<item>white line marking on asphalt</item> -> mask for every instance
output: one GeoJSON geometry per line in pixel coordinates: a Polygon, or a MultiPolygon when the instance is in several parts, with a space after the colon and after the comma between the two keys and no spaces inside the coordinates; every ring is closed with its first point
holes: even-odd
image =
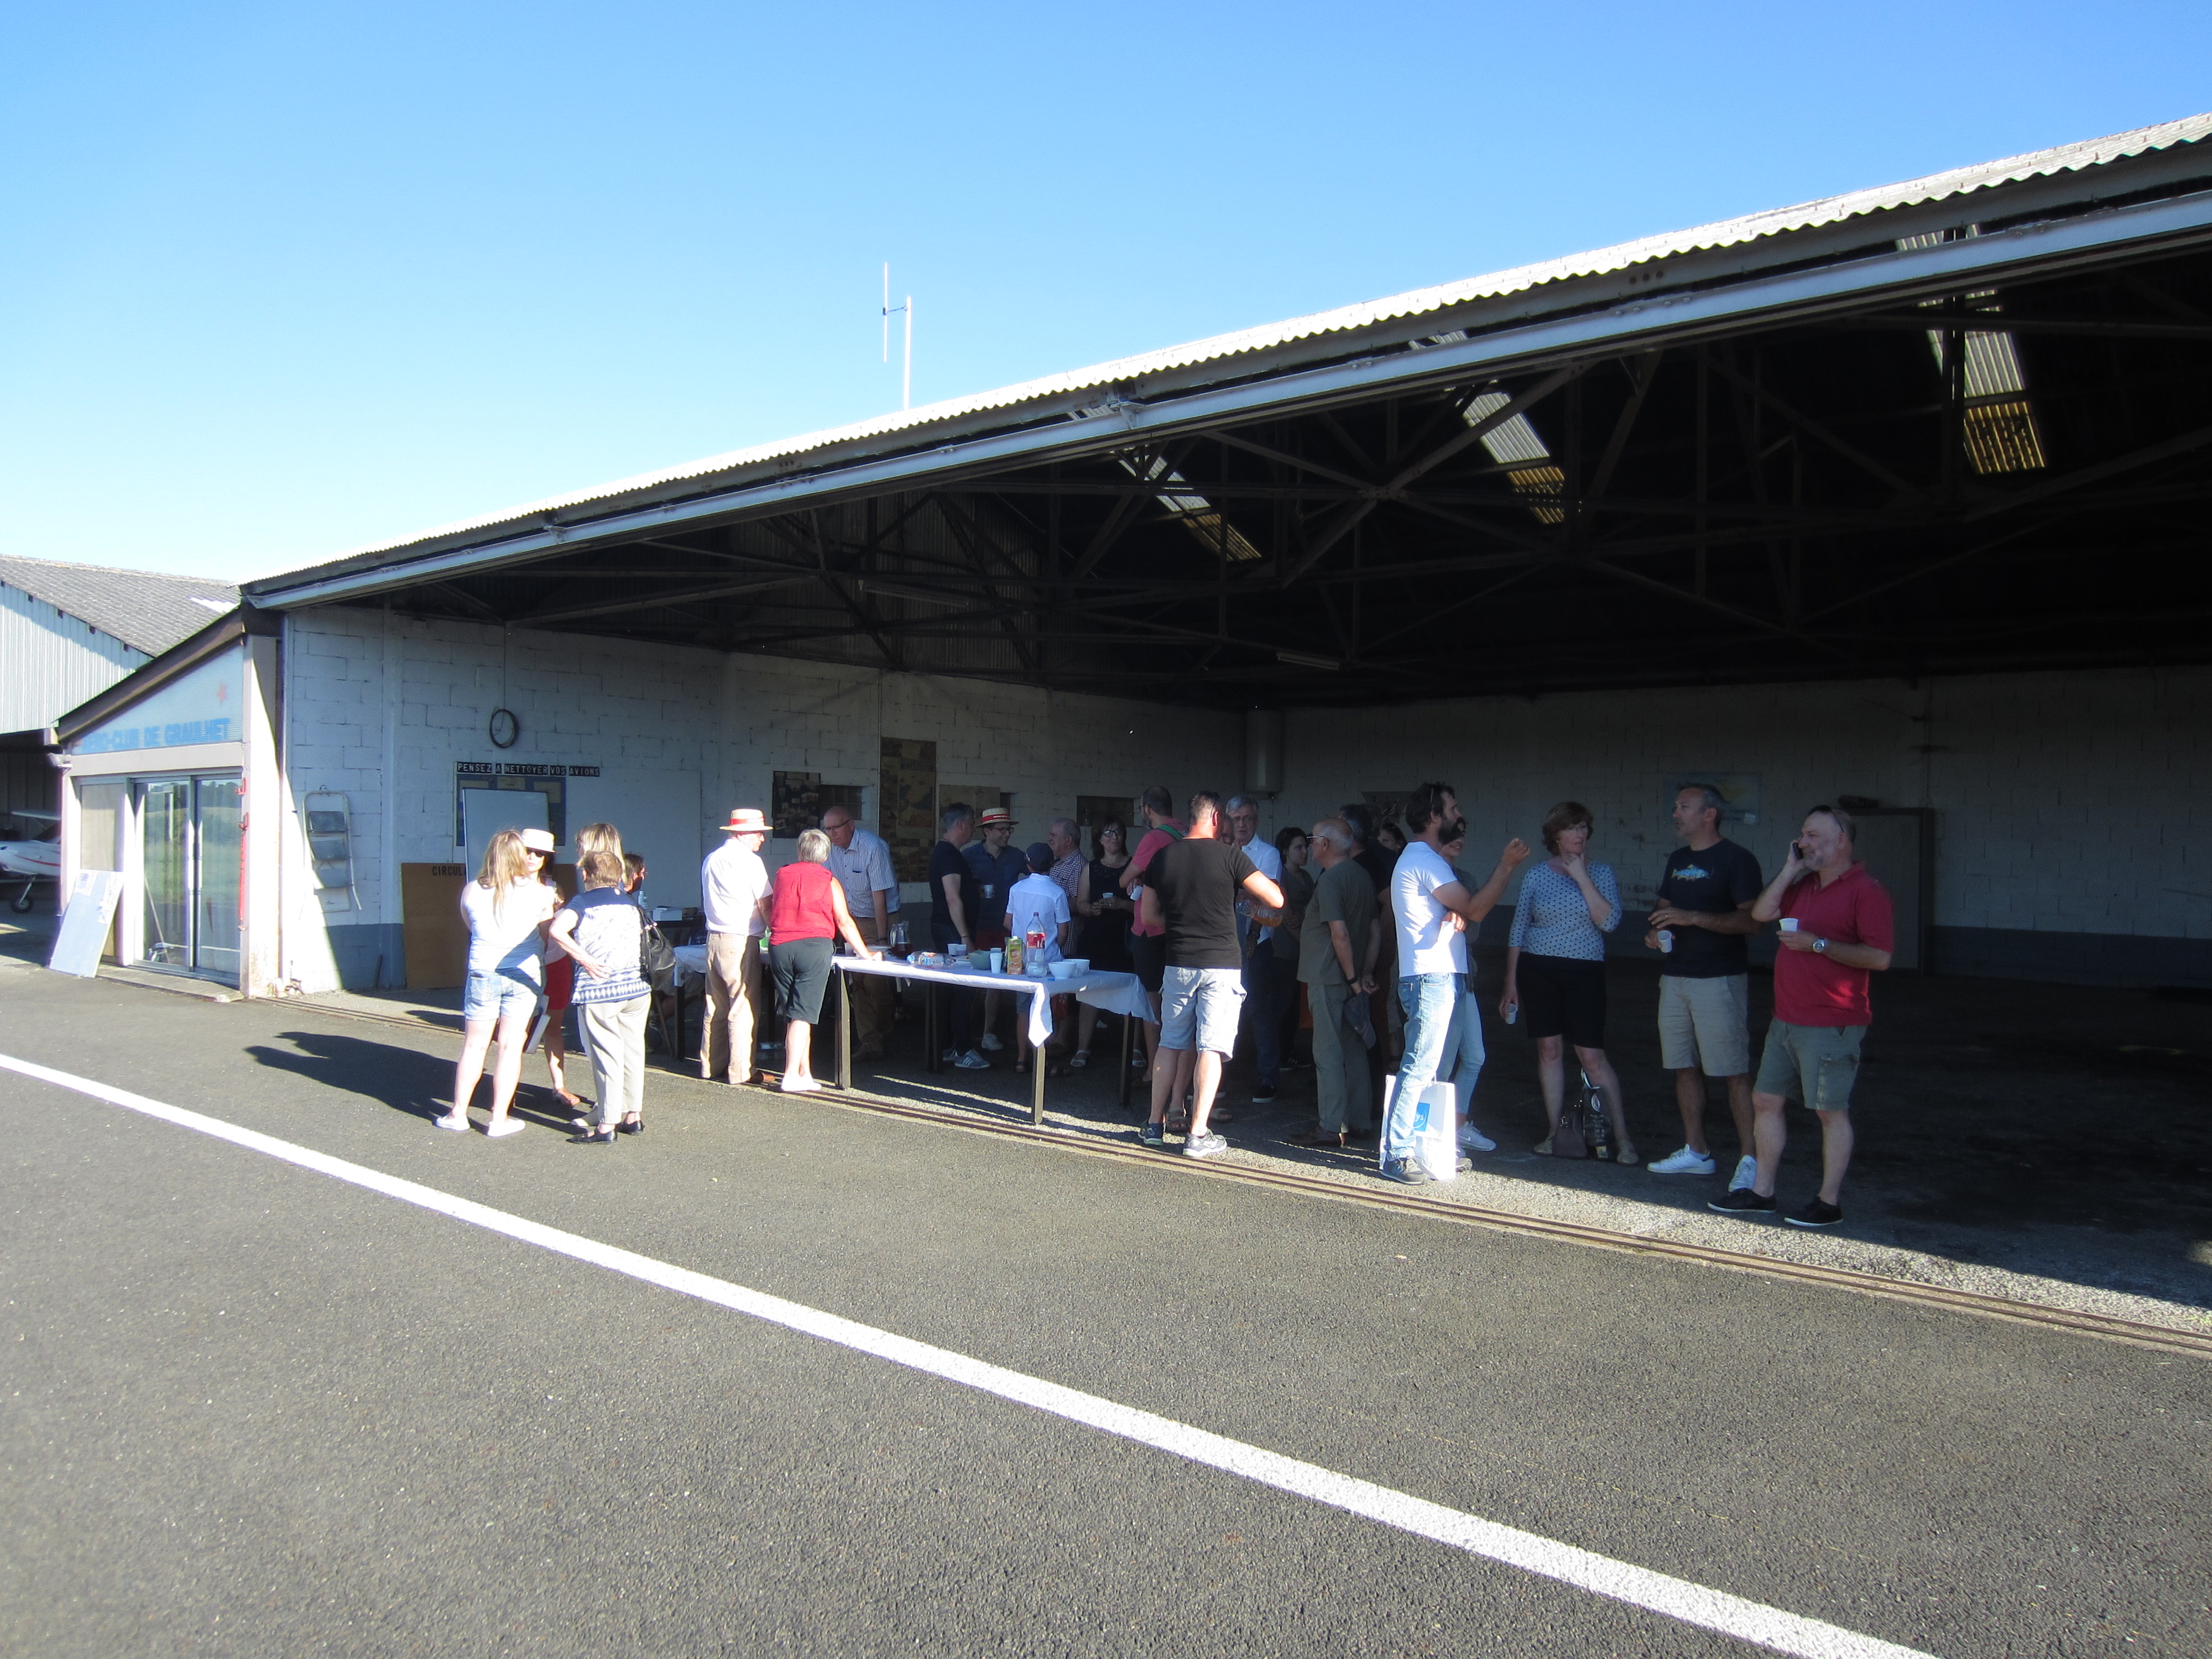
{"type": "Polygon", "coordinates": [[[1457,1549],[1802,1659],[1932,1659],[1922,1652],[1617,1560],[1109,1401],[510,1214],[209,1116],[2,1054],[0,1068],[213,1137],[503,1236],[999,1397],[1457,1549]]]}

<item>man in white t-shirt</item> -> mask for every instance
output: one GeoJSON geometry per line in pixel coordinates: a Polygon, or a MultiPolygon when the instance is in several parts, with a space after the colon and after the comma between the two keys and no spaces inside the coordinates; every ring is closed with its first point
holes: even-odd
{"type": "MultiPolygon", "coordinates": [[[[900,912],[899,890],[887,842],[860,825],[852,812],[843,805],[832,805],[823,813],[821,827],[832,843],[829,867],[845,890],[852,918],[865,940],[881,950],[889,943],[890,926],[900,912]]],[[[846,986],[853,999],[854,1059],[860,1060],[880,1060],[891,1023],[892,981],[884,976],[848,976],[846,986]]]]}
{"type": "Polygon", "coordinates": [[[1529,848],[1517,838],[1509,842],[1495,870],[1480,890],[1472,893],[1458,880],[1440,848],[1466,833],[1451,785],[1425,782],[1412,793],[1405,819],[1414,837],[1396,860],[1389,890],[1395,927],[1400,1000],[1405,1019],[1404,1050],[1381,1138],[1382,1172],[1407,1184],[1420,1184],[1431,1179],[1413,1154],[1413,1124],[1421,1093],[1436,1077],[1468,972],[1467,938],[1500,899],[1514,868],[1528,856],[1529,848]]]}
{"type": "Polygon", "coordinates": [[[765,931],[772,881],[758,851],[768,837],[769,824],[760,809],[738,808],[726,824],[726,843],[706,859],[702,866],[702,886],[709,957],[707,1023],[701,1047],[702,1076],[744,1085],[754,1081],[754,1041],[762,980],[761,939],[765,931]]]}
{"type": "MultiPolygon", "coordinates": [[[[1269,1103],[1275,1098],[1279,1073],[1282,1018],[1291,981],[1276,965],[1273,946],[1273,927],[1256,926],[1251,919],[1252,902],[1241,896],[1237,904],[1237,928],[1243,955],[1243,984],[1246,993],[1242,1018],[1252,1037],[1256,1077],[1252,1098],[1255,1104],[1269,1103]]],[[[1259,814],[1256,801],[1239,794],[1224,803],[1230,839],[1261,872],[1279,885],[1283,874],[1279,853],[1272,843],[1257,836],[1259,814]]]]}

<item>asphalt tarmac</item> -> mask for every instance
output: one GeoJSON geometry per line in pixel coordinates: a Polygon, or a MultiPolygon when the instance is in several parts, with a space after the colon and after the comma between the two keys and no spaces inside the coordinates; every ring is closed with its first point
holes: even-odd
{"type": "MultiPolygon", "coordinates": [[[[0,1649],[30,1655],[957,1653],[1699,1654],[1751,1651],[1744,1644],[562,1256],[52,1085],[1,1073],[0,1649]]],[[[1940,1656],[2211,1652],[2212,1371],[2203,1361],[1830,1290],[1468,1228],[1198,1177],[1176,1158],[1137,1164],[653,1074],[647,1135],[610,1149],[574,1146],[549,1119],[504,1142],[435,1133],[427,1120],[450,1079],[451,1041],[255,1002],[222,1006],[0,968],[0,1049],[476,1201],[1729,1594],[1940,1656]]]]}

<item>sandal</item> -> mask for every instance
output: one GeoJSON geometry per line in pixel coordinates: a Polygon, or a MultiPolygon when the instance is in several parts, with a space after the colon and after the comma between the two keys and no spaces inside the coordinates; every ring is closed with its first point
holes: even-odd
{"type": "Polygon", "coordinates": [[[1086,1067],[1091,1059],[1091,1052],[1087,1049],[1079,1049],[1068,1060],[1069,1066],[1073,1069],[1081,1069],[1086,1067]]]}

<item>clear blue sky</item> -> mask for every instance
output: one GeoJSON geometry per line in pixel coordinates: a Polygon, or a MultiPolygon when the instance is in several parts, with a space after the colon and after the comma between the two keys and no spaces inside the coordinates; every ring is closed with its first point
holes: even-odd
{"type": "Polygon", "coordinates": [[[529,499],[897,407],[897,366],[879,363],[879,263],[917,297],[917,404],[1220,331],[1713,219],[2168,119],[2212,107],[2212,6],[1480,4],[993,6],[367,3],[16,4],[0,9],[0,469],[9,553],[235,577],[289,566],[529,499]]]}

